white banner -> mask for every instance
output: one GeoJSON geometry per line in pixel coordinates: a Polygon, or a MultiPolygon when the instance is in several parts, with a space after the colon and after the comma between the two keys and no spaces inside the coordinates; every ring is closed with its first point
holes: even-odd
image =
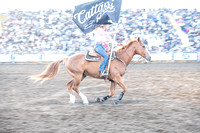
{"type": "Polygon", "coordinates": [[[14,54],[14,61],[17,62],[37,62],[41,61],[39,60],[40,58],[40,54],[24,54],[22,55],[14,54]]]}
{"type": "Polygon", "coordinates": [[[197,60],[198,58],[197,53],[174,53],[174,60],[197,60]]]}
{"type": "Polygon", "coordinates": [[[43,54],[42,57],[42,61],[55,61],[60,60],[67,57],[67,55],[65,54],[43,54]]]}
{"type": "MultiPolygon", "coordinates": [[[[0,62],[34,62],[48,62],[60,60],[67,57],[69,56],[66,54],[25,54],[21,55],[15,54],[14,55],[8,54],[0,54],[0,62]]],[[[181,52],[179,53],[175,53],[169,52],[171,53],[166,53],[162,52],[164,53],[151,53],[151,60],[154,61],[173,61],[180,60],[187,61],[200,61],[200,52],[198,53],[185,53],[181,52]]],[[[133,59],[135,61],[137,61],[140,57],[139,55],[135,55],[133,59]]]]}
{"type": "Polygon", "coordinates": [[[0,54],[0,62],[11,62],[11,55],[9,54],[0,54]]]}
{"type": "Polygon", "coordinates": [[[154,61],[155,60],[156,61],[163,60],[168,61],[172,60],[172,57],[173,53],[152,53],[151,56],[151,60],[154,61]]]}

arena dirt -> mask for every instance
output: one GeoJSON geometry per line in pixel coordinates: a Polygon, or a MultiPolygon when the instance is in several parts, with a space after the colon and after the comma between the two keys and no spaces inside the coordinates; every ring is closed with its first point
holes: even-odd
{"type": "Polygon", "coordinates": [[[103,103],[95,103],[95,98],[108,95],[109,91],[109,82],[105,82],[102,80],[95,79],[88,77],[81,83],[80,88],[81,92],[85,94],[88,98],[90,103],[88,106],[83,105],[82,101],[78,95],[76,95],[76,102],[73,106],[69,104],[69,96],[65,85],[71,78],[66,73],[63,65],[61,65],[60,71],[56,77],[43,83],[42,85],[33,83],[33,81],[29,80],[28,76],[42,72],[47,64],[0,64],[0,132],[23,133],[41,133],[46,133],[69,133],[73,132],[78,133],[93,133],[97,132],[116,133],[120,132],[147,133],[200,133],[200,63],[149,63],[147,64],[130,64],[123,79],[128,89],[124,96],[123,100],[118,104],[114,104],[114,101],[122,90],[117,86],[115,94],[111,99],[103,103]]]}

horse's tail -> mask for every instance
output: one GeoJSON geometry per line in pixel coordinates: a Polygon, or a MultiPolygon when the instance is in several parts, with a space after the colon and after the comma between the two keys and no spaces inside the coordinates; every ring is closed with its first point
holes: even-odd
{"type": "Polygon", "coordinates": [[[40,74],[30,76],[30,79],[32,79],[36,81],[37,83],[37,81],[41,81],[42,83],[47,80],[53,78],[58,72],[60,68],[60,63],[64,62],[68,59],[66,58],[65,58],[62,60],[56,61],[49,64],[44,71],[40,74]]]}

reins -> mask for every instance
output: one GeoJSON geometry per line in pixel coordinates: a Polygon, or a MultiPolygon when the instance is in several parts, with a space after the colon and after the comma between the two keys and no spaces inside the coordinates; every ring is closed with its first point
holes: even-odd
{"type": "MultiPolygon", "coordinates": [[[[120,58],[118,55],[118,51],[116,51],[115,56],[116,54],[116,59],[120,61],[124,64],[125,68],[125,72],[127,68],[127,67],[126,63],[121,59],[120,58]]],[[[127,49],[126,48],[125,52],[128,56],[130,59],[131,61],[132,59],[128,52],[127,53],[127,49]]]]}
{"type": "Polygon", "coordinates": [[[119,57],[117,52],[114,54],[116,55],[116,59],[120,61],[124,64],[125,68],[125,72],[127,67],[127,66],[125,62],[121,59],[119,57]]]}
{"type": "Polygon", "coordinates": [[[126,48],[126,50],[125,51],[129,58],[132,60],[132,59],[128,53],[126,48]]]}

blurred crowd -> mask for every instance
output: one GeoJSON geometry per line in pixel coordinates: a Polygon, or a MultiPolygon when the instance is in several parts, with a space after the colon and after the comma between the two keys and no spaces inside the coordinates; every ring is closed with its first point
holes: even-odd
{"type": "MultiPolygon", "coordinates": [[[[32,53],[66,53],[70,54],[79,53],[83,53],[87,50],[93,48],[94,44],[94,40],[92,38],[92,34],[83,34],[75,24],[72,19],[72,10],[64,10],[32,11],[22,11],[14,10],[7,13],[0,14],[6,15],[6,19],[1,21],[0,42],[0,54],[4,54],[13,53],[17,54],[32,53]]],[[[184,9],[154,9],[150,10],[140,9],[135,10],[131,10],[121,11],[120,21],[117,26],[119,31],[116,36],[117,43],[125,44],[129,38],[141,37],[142,41],[148,48],[150,52],[163,52],[178,51],[191,52],[200,51],[200,13],[197,9],[192,10],[184,9]]],[[[114,30],[114,26],[110,25],[110,30],[114,30]]]]}

